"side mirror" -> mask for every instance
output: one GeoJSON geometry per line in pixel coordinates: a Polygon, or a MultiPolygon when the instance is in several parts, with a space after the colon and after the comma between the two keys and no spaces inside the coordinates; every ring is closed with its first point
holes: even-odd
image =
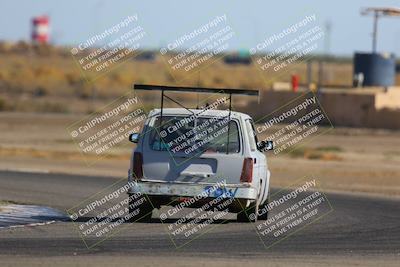
{"type": "Polygon", "coordinates": [[[140,135],[139,133],[131,133],[129,136],[129,141],[133,143],[138,143],[140,135]]]}
{"type": "Polygon", "coordinates": [[[257,145],[258,150],[262,152],[269,151],[274,149],[273,141],[260,141],[257,145]]]}

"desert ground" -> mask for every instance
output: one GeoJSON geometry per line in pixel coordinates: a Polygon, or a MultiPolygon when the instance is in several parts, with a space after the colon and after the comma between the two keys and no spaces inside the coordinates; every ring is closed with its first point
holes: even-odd
{"type": "MultiPolygon", "coordinates": [[[[267,152],[269,166],[272,173],[271,183],[272,187],[284,187],[303,177],[312,176],[318,179],[324,190],[374,194],[390,197],[400,197],[400,131],[341,128],[333,128],[318,136],[309,138],[296,147],[291,153],[275,155],[267,152]]],[[[84,157],[69,135],[66,128],[73,123],[82,118],[80,116],[68,114],[12,113],[2,112],[0,116],[0,169],[7,170],[62,173],[104,176],[119,178],[126,177],[129,164],[129,157],[134,144],[128,142],[114,150],[106,157],[92,161],[89,165],[85,163],[84,157]]]]}
{"type": "MultiPolygon", "coordinates": [[[[231,220],[221,225],[183,250],[174,249],[164,226],[154,213],[152,223],[137,223],[125,225],[127,229],[91,250],[87,249],[69,219],[42,226],[1,229],[0,260],[3,266],[23,265],[38,266],[76,266],[82,264],[89,266],[132,264],[143,266],[163,265],[168,266],[237,266],[250,263],[254,266],[365,266],[397,266],[399,255],[398,202],[400,198],[400,130],[364,129],[336,127],[332,128],[321,128],[321,134],[307,138],[288,153],[275,154],[271,152],[266,153],[271,176],[272,192],[292,185],[300,179],[312,177],[317,180],[321,191],[326,192],[334,208],[332,213],[306,227],[291,238],[269,250],[261,246],[253,227],[231,220]]],[[[306,64],[299,62],[280,77],[266,81],[254,66],[230,66],[217,62],[192,77],[172,76],[158,55],[153,61],[130,60],[103,77],[88,83],[75,66],[67,48],[33,47],[24,42],[10,47],[0,44],[0,148],[0,206],[10,204],[42,205],[65,211],[91,195],[100,192],[115,181],[126,178],[131,152],[135,145],[126,141],[113,150],[105,157],[82,154],[78,146],[71,138],[68,126],[84,118],[133,88],[131,84],[140,83],[268,90],[274,81],[289,82],[291,74],[298,73],[303,84],[306,79],[306,64]]],[[[351,59],[335,59],[325,63],[324,83],[339,87],[350,87],[352,75],[351,59]]],[[[152,96],[143,99],[148,108],[158,104],[152,96]]],[[[318,76],[315,58],[312,82],[316,82],[318,76]]],[[[195,96],[183,100],[197,101],[195,96]]],[[[397,85],[400,78],[397,74],[397,85]]]]}

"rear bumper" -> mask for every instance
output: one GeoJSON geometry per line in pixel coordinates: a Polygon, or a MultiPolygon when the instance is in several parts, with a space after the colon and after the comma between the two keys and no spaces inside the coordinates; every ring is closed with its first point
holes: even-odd
{"type": "Polygon", "coordinates": [[[218,197],[218,194],[224,193],[236,199],[251,200],[255,200],[257,197],[257,189],[250,186],[246,184],[228,184],[218,187],[218,190],[212,192],[208,195],[207,191],[210,187],[216,185],[215,183],[175,183],[159,181],[144,180],[136,182],[133,186],[129,188],[128,193],[131,194],[135,193],[139,193],[152,196],[159,196],[194,197],[207,195],[209,197],[218,197]]]}

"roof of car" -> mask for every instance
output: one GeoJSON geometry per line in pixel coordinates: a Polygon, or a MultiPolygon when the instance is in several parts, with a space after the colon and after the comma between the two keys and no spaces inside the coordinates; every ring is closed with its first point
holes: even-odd
{"type": "MultiPolygon", "coordinates": [[[[199,115],[200,116],[221,116],[221,117],[230,115],[229,114],[229,110],[219,110],[211,109],[207,110],[203,109],[196,109],[174,108],[163,108],[163,115],[190,115],[194,113],[199,115]]],[[[251,118],[250,116],[244,113],[233,111],[231,111],[231,115],[232,117],[236,117],[251,118]]],[[[162,109],[154,109],[150,111],[149,116],[154,116],[159,114],[161,110],[162,109]]]]}

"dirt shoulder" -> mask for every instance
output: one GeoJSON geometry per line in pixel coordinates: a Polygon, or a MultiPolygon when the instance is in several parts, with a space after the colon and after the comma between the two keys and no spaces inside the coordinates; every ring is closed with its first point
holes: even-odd
{"type": "MultiPolygon", "coordinates": [[[[318,179],[324,190],[333,191],[378,194],[384,196],[400,196],[400,131],[392,131],[339,128],[309,140],[291,153],[277,156],[268,153],[268,162],[272,175],[271,186],[282,187],[288,186],[298,179],[311,176],[318,179]]],[[[97,156],[83,157],[78,148],[72,141],[66,129],[71,124],[81,118],[75,115],[48,114],[6,113],[2,112],[0,116],[0,170],[10,170],[40,172],[54,172],[89,175],[108,176],[119,178],[126,177],[129,165],[130,150],[134,147],[131,143],[127,143],[112,152],[108,157],[99,159],[97,156]]]]}

